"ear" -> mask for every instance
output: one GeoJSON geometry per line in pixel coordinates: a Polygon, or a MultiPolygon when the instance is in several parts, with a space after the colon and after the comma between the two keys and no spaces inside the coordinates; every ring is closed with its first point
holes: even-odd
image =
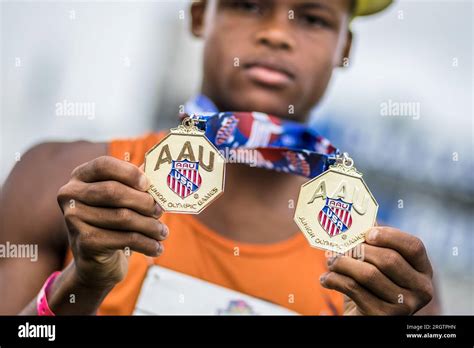
{"type": "Polygon", "coordinates": [[[196,1],[193,1],[191,7],[191,30],[194,36],[197,37],[201,37],[203,31],[204,25],[205,9],[207,4],[207,0],[200,0],[196,1]]]}
{"type": "Polygon", "coordinates": [[[353,34],[351,30],[348,30],[347,33],[346,43],[343,51],[343,55],[340,64],[339,62],[339,67],[346,67],[345,62],[349,60],[350,56],[353,38],[353,34]]]}

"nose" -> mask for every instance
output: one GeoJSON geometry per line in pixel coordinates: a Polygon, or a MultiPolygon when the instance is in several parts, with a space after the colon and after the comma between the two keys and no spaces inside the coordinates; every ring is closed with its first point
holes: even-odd
{"type": "Polygon", "coordinates": [[[256,36],[256,40],[257,44],[265,46],[272,49],[289,50],[293,50],[295,43],[291,33],[290,20],[287,15],[280,15],[279,18],[273,15],[273,18],[269,18],[263,23],[261,28],[257,31],[256,36]]]}

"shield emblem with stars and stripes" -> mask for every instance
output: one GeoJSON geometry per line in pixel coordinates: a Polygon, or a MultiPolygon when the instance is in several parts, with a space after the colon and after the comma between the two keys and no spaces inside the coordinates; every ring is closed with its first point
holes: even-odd
{"type": "Polygon", "coordinates": [[[318,215],[318,220],[322,227],[327,232],[330,237],[336,236],[346,231],[350,228],[352,224],[352,220],[351,213],[352,203],[345,203],[342,199],[338,199],[326,198],[326,204],[321,210],[318,215]]]}
{"type": "Polygon", "coordinates": [[[169,188],[183,199],[187,197],[191,194],[198,190],[201,184],[202,179],[199,173],[199,162],[192,162],[187,160],[179,161],[173,161],[171,170],[167,178],[167,184],[169,188]]]}

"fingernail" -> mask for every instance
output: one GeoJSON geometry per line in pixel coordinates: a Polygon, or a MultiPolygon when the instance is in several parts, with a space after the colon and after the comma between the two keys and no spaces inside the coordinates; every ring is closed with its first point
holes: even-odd
{"type": "Polygon", "coordinates": [[[167,226],[165,225],[164,224],[161,232],[162,237],[165,238],[169,235],[169,230],[167,226]]]}
{"type": "Polygon", "coordinates": [[[328,266],[331,266],[334,262],[336,258],[337,257],[330,257],[327,261],[328,266]]]}
{"type": "Polygon", "coordinates": [[[157,247],[158,255],[161,255],[162,254],[164,249],[162,243],[158,243],[158,249],[157,247]]]}
{"type": "Polygon", "coordinates": [[[327,273],[325,273],[320,276],[320,281],[321,283],[325,282],[325,281],[327,277],[327,273]]]}
{"type": "Polygon", "coordinates": [[[375,241],[379,232],[377,229],[373,229],[369,231],[368,237],[369,241],[375,241]]]}
{"type": "Polygon", "coordinates": [[[155,206],[155,211],[154,216],[158,218],[159,217],[160,217],[162,213],[162,209],[157,203],[155,206]]]}
{"type": "Polygon", "coordinates": [[[147,177],[143,174],[143,176],[142,174],[139,180],[139,187],[144,190],[147,190],[148,188],[148,181],[147,177]]]}

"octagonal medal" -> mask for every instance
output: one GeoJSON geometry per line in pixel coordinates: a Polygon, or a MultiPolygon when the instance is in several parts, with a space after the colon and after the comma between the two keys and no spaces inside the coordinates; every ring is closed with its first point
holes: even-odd
{"type": "Polygon", "coordinates": [[[375,224],[378,207],[378,204],[362,178],[362,174],[353,167],[353,161],[344,153],[344,158],[339,160],[326,171],[301,186],[294,217],[295,222],[306,237],[311,246],[340,253],[344,253],[364,241],[365,232],[375,224]]]}
{"type": "Polygon", "coordinates": [[[145,154],[145,166],[144,170],[151,183],[148,191],[162,208],[167,212],[198,214],[224,192],[225,165],[225,159],[217,149],[194,124],[194,120],[188,117],[183,120],[182,124],[176,128],[171,129],[169,134],[145,154]]]}

